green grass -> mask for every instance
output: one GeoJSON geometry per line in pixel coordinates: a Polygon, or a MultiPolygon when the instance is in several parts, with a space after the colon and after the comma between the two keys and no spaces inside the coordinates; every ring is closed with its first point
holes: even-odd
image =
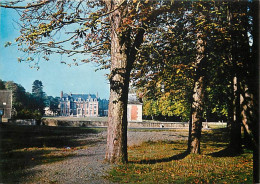
{"type": "Polygon", "coordinates": [[[249,150],[244,150],[244,153],[239,155],[233,155],[226,153],[223,151],[227,146],[227,133],[222,130],[213,130],[204,132],[201,147],[202,154],[198,155],[186,153],[187,141],[170,141],[148,142],[138,146],[128,147],[129,163],[127,164],[117,166],[112,169],[107,177],[110,181],[121,183],[167,183],[252,183],[253,161],[253,153],[249,150]]]}
{"type": "Polygon", "coordinates": [[[87,134],[92,133],[98,133],[101,129],[86,128],[70,127],[59,127],[37,126],[29,126],[7,125],[1,125],[0,128],[0,183],[19,183],[20,179],[28,174],[33,175],[33,173],[24,172],[25,170],[33,167],[37,165],[48,164],[54,162],[62,161],[63,160],[74,155],[75,150],[82,149],[97,143],[95,140],[91,142],[86,140],[78,139],[78,136],[87,134]]]}

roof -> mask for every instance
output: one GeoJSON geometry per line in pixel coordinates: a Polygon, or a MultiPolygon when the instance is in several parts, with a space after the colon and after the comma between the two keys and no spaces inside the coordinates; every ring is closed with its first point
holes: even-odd
{"type": "Polygon", "coordinates": [[[142,104],[137,97],[136,94],[134,94],[130,93],[129,95],[128,93],[128,104],[142,104]]]}
{"type": "Polygon", "coordinates": [[[80,98],[84,100],[90,99],[94,99],[97,98],[96,95],[92,94],[69,94],[65,93],[63,96],[63,98],[67,98],[76,100],[80,98]]]}
{"type": "Polygon", "coordinates": [[[89,99],[93,98],[92,99],[96,98],[96,95],[92,94],[72,94],[72,96],[71,94],[72,98],[76,99],[81,98],[85,100],[89,99]]]}

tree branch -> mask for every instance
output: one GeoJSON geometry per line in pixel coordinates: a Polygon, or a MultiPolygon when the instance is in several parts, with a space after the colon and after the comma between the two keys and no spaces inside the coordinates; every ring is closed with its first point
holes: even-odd
{"type": "Polygon", "coordinates": [[[12,6],[8,5],[0,4],[0,7],[6,8],[17,9],[26,9],[36,7],[42,6],[51,2],[55,0],[45,0],[37,4],[32,4],[28,3],[28,5],[24,6],[12,6]]]}

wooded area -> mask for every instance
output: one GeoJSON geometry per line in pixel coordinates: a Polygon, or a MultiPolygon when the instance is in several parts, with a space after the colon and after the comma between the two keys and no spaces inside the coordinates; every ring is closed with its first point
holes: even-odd
{"type": "Polygon", "coordinates": [[[43,89],[43,85],[41,81],[37,80],[34,81],[32,85],[32,92],[26,92],[25,88],[23,86],[12,81],[2,81],[0,78],[0,90],[11,90],[12,92],[12,118],[17,119],[35,119],[39,124],[45,112],[44,109],[45,107],[49,107],[53,112],[57,113],[58,110],[59,98],[50,96],[47,96],[43,89]]]}

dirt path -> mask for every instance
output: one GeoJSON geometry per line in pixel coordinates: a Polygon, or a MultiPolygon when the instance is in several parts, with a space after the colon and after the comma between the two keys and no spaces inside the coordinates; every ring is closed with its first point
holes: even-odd
{"type": "MultiPolygon", "coordinates": [[[[84,139],[98,140],[96,144],[86,149],[76,150],[75,152],[75,156],[70,157],[62,161],[42,165],[38,165],[30,169],[26,170],[24,178],[22,183],[46,183],[83,184],[107,184],[111,183],[104,178],[108,170],[114,165],[110,165],[104,162],[105,151],[106,145],[106,132],[101,132],[103,133],[96,134],[92,136],[88,136],[84,139]]],[[[186,133],[170,131],[146,132],[128,131],[128,144],[129,146],[141,144],[143,142],[147,141],[170,140],[174,140],[187,139],[186,133]]],[[[82,136],[79,138],[82,139],[82,136]]]]}

